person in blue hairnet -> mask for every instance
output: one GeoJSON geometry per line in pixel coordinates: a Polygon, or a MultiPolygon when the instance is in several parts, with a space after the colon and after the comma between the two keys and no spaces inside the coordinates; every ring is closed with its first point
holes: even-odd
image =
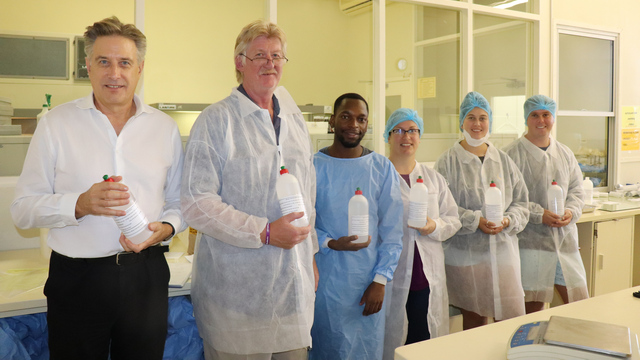
{"type": "Polygon", "coordinates": [[[360,145],[368,127],[368,104],[362,96],[348,92],[336,100],[330,122],[335,131],[332,145],[322,149],[313,156],[316,173],[316,229],[320,251],[315,255],[319,273],[319,283],[316,295],[314,323],[311,332],[313,344],[310,354],[311,359],[328,359],[371,360],[382,359],[386,312],[391,294],[388,283],[392,280],[402,249],[402,233],[403,210],[398,177],[392,163],[386,158],[360,145]],[[368,239],[358,239],[357,235],[349,236],[348,205],[358,186],[369,204],[368,239]]]}
{"type": "Polygon", "coordinates": [[[577,161],[572,151],[551,136],[551,131],[555,123],[556,104],[554,100],[544,95],[534,95],[524,103],[525,122],[528,132],[504,149],[515,162],[523,174],[529,193],[530,220],[523,232],[519,234],[519,239],[522,274],[522,282],[525,292],[525,305],[527,313],[543,310],[544,303],[552,302],[555,286],[564,303],[588,298],[585,269],[579,252],[577,222],[582,213],[584,193],[582,186],[582,174],[577,161]],[[547,192],[553,180],[562,188],[564,196],[564,214],[558,215],[551,211],[547,199],[547,192]]]}
{"type": "Polygon", "coordinates": [[[449,334],[449,307],[442,242],[454,235],[461,227],[458,215],[458,208],[443,176],[427,166],[416,161],[416,154],[424,128],[423,121],[414,109],[400,108],[392,113],[387,122],[384,134],[385,141],[389,144],[389,157],[399,176],[404,210],[403,215],[403,248],[392,283],[392,296],[385,325],[385,338],[384,359],[392,360],[397,347],[449,334]],[[413,228],[408,225],[411,187],[415,184],[420,176],[429,192],[428,207],[425,226],[421,228],[413,228]]]}
{"type": "Polygon", "coordinates": [[[470,92],[465,97],[460,107],[459,122],[464,138],[442,154],[435,164],[435,169],[444,176],[458,205],[458,213],[463,227],[445,243],[445,264],[450,303],[461,310],[463,317],[463,328],[468,329],[486,324],[489,316],[499,321],[525,314],[524,297],[520,276],[520,263],[517,234],[525,228],[529,216],[527,188],[522,175],[515,164],[506,153],[496,148],[488,139],[492,122],[492,112],[488,101],[478,92],[470,92]],[[498,223],[487,221],[487,209],[484,199],[492,181],[502,193],[503,219],[498,223]]]}

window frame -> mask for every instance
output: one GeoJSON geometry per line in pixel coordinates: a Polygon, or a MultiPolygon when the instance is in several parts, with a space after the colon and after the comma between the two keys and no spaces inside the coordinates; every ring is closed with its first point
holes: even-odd
{"type": "MultiPolygon", "coordinates": [[[[620,143],[620,132],[619,115],[621,112],[619,100],[619,93],[620,45],[620,32],[606,29],[589,28],[562,22],[555,22],[554,27],[555,29],[553,38],[552,89],[552,98],[557,102],[559,97],[560,53],[560,35],[568,35],[577,36],[613,41],[612,62],[613,69],[612,76],[612,100],[611,107],[612,111],[591,111],[569,110],[558,109],[555,117],[605,117],[609,118],[608,124],[607,166],[607,187],[602,187],[594,188],[594,191],[603,192],[607,192],[613,190],[618,181],[618,155],[617,150],[620,143]]],[[[554,137],[556,137],[557,126],[552,131],[554,137]]]]}
{"type": "MultiPolygon", "coordinates": [[[[451,0],[391,0],[394,2],[433,7],[451,10],[460,11],[460,44],[461,48],[460,57],[460,100],[467,92],[474,90],[474,64],[473,57],[474,37],[473,14],[485,15],[521,21],[530,22],[533,33],[530,38],[533,44],[530,44],[531,54],[528,64],[530,77],[526,91],[528,97],[539,92],[540,86],[545,82],[541,80],[540,64],[544,62],[541,49],[543,45],[542,20],[550,17],[548,11],[549,4],[547,0],[532,0],[530,13],[513,10],[493,8],[485,5],[474,4],[472,0],[455,1],[451,0]]],[[[373,134],[375,151],[384,154],[385,145],[383,137],[385,106],[385,68],[386,16],[385,12],[386,4],[385,0],[373,0],[373,54],[374,58],[373,75],[373,102],[372,111],[375,122],[373,134]]],[[[414,105],[417,101],[415,87],[415,78],[411,82],[414,90],[414,105]]],[[[424,46],[414,40],[414,58],[416,53],[416,47],[424,46]]],[[[413,74],[417,73],[415,68],[417,61],[411,61],[413,74]]]]}

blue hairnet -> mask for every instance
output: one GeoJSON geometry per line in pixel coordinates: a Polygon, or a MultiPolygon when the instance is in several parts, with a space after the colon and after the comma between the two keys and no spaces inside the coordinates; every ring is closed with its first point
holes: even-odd
{"type": "Polygon", "coordinates": [[[489,130],[491,130],[492,124],[492,111],[489,103],[484,96],[477,92],[473,91],[468,93],[463,100],[460,106],[459,123],[460,127],[462,127],[465,118],[470,111],[477,107],[486,111],[488,115],[489,119],[489,130]]]}
{"type": "Polygon", "coordinates": [[[544,95],[535,95],[526,100],[524,104],[525,124],[526,126],[528,118],[531,112],[538,110],[546,110],[550,112],[555,120],[556,114],[556,110],[557,106],[554,100],[544,95]]]}
{"type": "Polygon", "coordinates": [[[413,121],[418,126],[421,136],[423,133],[424,128],[423,123],[423,119],[419,117],[418,113],[414,110],[406,108],[399,108],[392,113],[387,122],[384,133],[384,140],[388,143],[389,134],[394,127],[400,123],[406,121],[413,121]]]}

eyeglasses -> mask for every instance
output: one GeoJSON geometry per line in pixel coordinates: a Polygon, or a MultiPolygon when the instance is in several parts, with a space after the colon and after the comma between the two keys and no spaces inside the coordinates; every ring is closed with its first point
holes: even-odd
{"type": "Polygon", "coordinates": [[[279,66],[283,65],[288,62],[288,58],[287,57],[276,54],[271,55],[271,59],[265,56],[261,56],[259,53],[256,57],[252,58],[249,57],[244,54],[240,54],[249,60],[256,63],[257,65],[262,66],[266,65],[270,61],[275,65],[279,66]]]}
{"type": "Polygon", "coordinates": [[[405,133],[409,134],[411,136],[415,134],[418,135],[420,134],[420,130],[418,129],[410,129],[406,130],[399,128],[394,128],[396,129],[392,129],[391,132],[392,133],[396,135],[401,136],[405,133]]]}

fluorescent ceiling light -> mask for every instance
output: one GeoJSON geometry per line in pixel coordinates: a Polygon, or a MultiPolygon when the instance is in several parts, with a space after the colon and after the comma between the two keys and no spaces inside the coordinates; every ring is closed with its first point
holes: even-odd
{"type": "Polygon", "coordinates": [[[500,4],[498,5],[493,6],[494,8],[505,9],[510,8],[514,6],[528,2],[528,0],[511,0],[513,1],[508,1],[500,4]]]}

